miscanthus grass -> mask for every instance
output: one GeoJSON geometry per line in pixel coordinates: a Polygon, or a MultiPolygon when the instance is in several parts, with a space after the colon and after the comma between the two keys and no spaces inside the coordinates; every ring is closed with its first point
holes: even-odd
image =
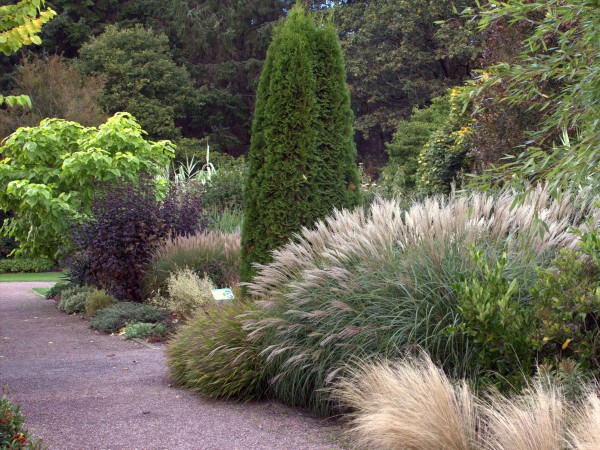
{"type": "Polygon", "coordinates": [[[535,267],[549,260],[558,248],[576,246],[578,237],[569,231],[572,226],[593,226],[599,222],[600,214],[586,195],[565,195],[554,201],[542,187],[531,192],[519,203],[508,193],[497,196],[478,194],[463,197],[433,198],[404,209],[393,201],[376,201],[368,211],[339,211],[310,230],[305,229],[291,242],[273,253],[273,263],[258,267],[258,274],[246,288],[261,309],[261,318],[245,322],[251,338],[264,343],[262,354],[276,374],[271,380],[275,394],[286,403],[310,407],[319,414],[326,415],[336,412],[336,406],[322,391],[346,370],[346,364],[354,358],[396,357],[417,346],[428,352],[448,373],[458,376],[470,376],[466,372],[471,357],[468,340],[459,334],[450,334],[443,331],[458,324],[457,297],[452,285],[472,270],[468,252],[473,244],[485,251],[491,261],[507,253],[506,276],[520,278],[525,286],[535,275],[535,267]]]}

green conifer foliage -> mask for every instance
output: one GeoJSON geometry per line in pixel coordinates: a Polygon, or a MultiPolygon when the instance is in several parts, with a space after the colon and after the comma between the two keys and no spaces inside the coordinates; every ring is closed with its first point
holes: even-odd
{"type": "Polygon", "coordinates": [[[354,160],[356,152],[353,140],[352,115],[348,91],[345,82],[345,68],[335,29],[329,25],[318,25],[299,4],[291,10],[286,21],[275,30],[259,83],[253,123],[248,175],[244,189],[244,223],[242,233],[242,280],[248,281],[254,273],[252,263],[268,263],[273,250],[284,243],[303,226],[309,226],[336,208],[350,208],[360,203],[359,178],[354,160]]]}

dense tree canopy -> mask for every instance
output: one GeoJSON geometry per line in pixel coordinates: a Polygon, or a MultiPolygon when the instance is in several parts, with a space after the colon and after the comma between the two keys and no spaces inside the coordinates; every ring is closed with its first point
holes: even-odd
{"type": "Polygon", "coordinates": [[[175,58],[185,63],[195,82],[199,99],[199,108],[196,112],[198,118],[184,133],[198,137],[209,137],[215,148],[228,150],[237,155],[248,150],[250,125],[258,80],[269,42],[273,25],[283,16],[285,8],[290,7],[291,1],[269,0],[246,2],[215,0],[160,0],[150,4],[152,26],[165,32],[175,48],[175,58]]]}
{"type": "Polygon", "coordinates": [[[106,81],[101,102],[106,111],[110,114],[120,111],[127,111],[134,115],[152,138],[175,138],[180,135],[175,122],[188,120],[194,105],[194,93],[191,80],[186,69],[178,65],[173,61],[167,36],[139,26],[133,28],[120,30],[115,26],[109,26],[104,33],[85,44],[80,50],[79,66],[84,74],[104,77],[106,81]]]}
{"type": "Polygon", "coordinates": [[[399,120],[408,118],[415,106],[426,106],[432,98],[444,94],[448,87],[459,84],[468,78],[481,47],[473,26],[460,17],[460,9],[470,2],[459,2],[452,0],[431,1],[415,0],[347,1],[336,8],[336,17],[346,61],[353,106],[356,117],[355,126],[369,142],[366,146],[371,148],[374,157],[383,154],[383,142],[389,142],[399,120]]]}

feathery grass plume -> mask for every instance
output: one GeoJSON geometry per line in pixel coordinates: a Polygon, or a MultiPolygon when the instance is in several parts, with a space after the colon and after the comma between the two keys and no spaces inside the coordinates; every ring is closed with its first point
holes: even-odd
{"type": "Polygon", "coordinates": [[[265,370],[264,358],[260,354],[262,347],[261,342],[249,342],[242,326],[243,321],[255,308],[249,300],[236,300],[231,302],[221,302],[206,311],[200,311],[180,328],[167,347],[167,360],[170,375],[175,384],[208,396],[220,398],[231,398],[245,401],[256,400],[265,396],[269,389],[269,376],[265,370]]]}
{"type": "Polygon", "coordinates": [[[426,353],[416,357],[408,357],[394,362],[380,361],[373,363],[360,363],[335,385],[332,395],[351,411],[351,427],[357,438],[359,448],[428,450],[435,449],[458,450],[474,450],[482,447],[476,430],[480,429],[478,422],[478,403],[465,383],[454,385],[442,371],[434,365],[426,353]]]}
{"type": "Polygon", "coordinates": [[[577,408],[570,417],[572,423],[567,433],[569,441],[569,449],[576,450],[596,450],[600,448],[600,399],[598,396],[598,386],[589,387],[584,403],[577,408]]]}
{"type": "Polygon", "coordinates": [[[484,407],[484,420],[486,424],[485,437],[486,448],[493,450],[555,450],[564,448],[566,443],[565,438],[566,430],[565,411],[568,406],[559,387],[553,383],[536,381],[520,395],[512,397],[504,397],[500,395],[494,395],[490,403],[484,407]]]}
{"type": "Polygon", "coordinates": [[[210,231],[187,236],[180,236],[168,240],[155,251],[150,264],[144,276],[142,285],[145,295],[149,296],[160,291],[164,293],[167,288],[167,281],[171,273],[187,268],[200,275],[206,273],[218,287],[233,287],[239,280],[240,246],[240,232],[230,233],[224,233],[216,231],[210,231]]]}
{"type": "Polygon", "coordinates": [[[321,416],[333,413],[333,406],[320,390],[344,372],[347,363],[354,357],[400,357],[407,348],[420,346],[442,364],[447,373],[459,376],[477,375],[469,349],[468,338],[460,333],[451,336],[443,331],[460,324],[456,293],[452,286],[459,278],[474,271],[467,254],[472,243],[485,251],[490,262],[507,253],[507,263],[503,272],[507,279],[519,278],[520,295],[527,295],[527,286],[535,276],[535,266],[549,261],[558,247],[576,247],[578,236],[568,231],[573,226],[582,226],[586,217],[598,224],[600,212],[584,194],[562,196],[559,200],[553,200],[544,189],[538,188],[527,195],[521,203],[515,203],[515,197],[507,193],[495,197],[477,192],[465,197],[431,198],[403,210],[396,202],[379,200],[367,211],[339,211],[310,230],[304,229],[295,239],[273,253],[273,263],[257,266],[259,274],[246,286],[261,308],[260,318],[245,323],[252,339],[261,339],[265,344],[263,354],[277,373],[273,380],[275,393],[283,402],[310,407],[321,416]]]}

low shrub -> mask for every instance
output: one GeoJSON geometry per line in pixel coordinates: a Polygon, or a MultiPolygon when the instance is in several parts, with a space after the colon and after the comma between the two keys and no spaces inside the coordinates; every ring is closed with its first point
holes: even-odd
{"type": "Polygon", "coordinates": [[[86,291],[88,293],[93,289],[88,286],[84,286],[78,285],[70,284],[60,291],[60,296],[61,300],[65,300],[72,296],[86,291]]]}
{"type": "Polygon", "coordinates": [[[261,355],[262,345],[256,341],[249,342],[243,326],[244,321],[255,307],[251,301],[242,300],[220,302],[205,312],[201,310],[181,327],[169,343],[167,349],[167,359],[170,375],[174,383],[204,395],[220,398],[232,398],[247,401],[263,398],[269,391],[268,375],[264,359],[261,355]]]}
{"type": "Polygon", "coordinates": [[[85,313],[87,316],[91,316],[101,309],[109,307],[117,301],[114,297],[107,293],[103,290],[93,290],[89,295],[87,301],[85,305],[85,313]]]}
{"type": "Polygon", "coordinates": [[[512,346],[518,345],[517,357],[508,361],[508,367],[516,367],[518,358],[522,368],[534,367],[529,360],[535,358],[535,348],[530,347],[530,354],[523,356],[523,344],[513,325],[507,323],[520,315],[519,309],[536,277],[535,266],[546,266],[560,247],[576,248],[579,238],[568,230],[582,224],[585,217],[600,218],[600,212],[583,196],[564,195],[559,201],[552,200],[544,189],[533,190],[519,205],[509,192],[496,197],[482,194],[446,199],[432,198],[403,210],[394,202],[376,202],[369,211],[338,212],[334,217],[317,224],[313,230],[305,230],[292,242],[274,252],[272,263],[261,267],[247,289],[261,307],[259,318],[248,323],[252,337],[264,342],[263,352],[275,373],[273,388],[275,395],[284,402],[309,407],[321,415],[333,413],[332,407],[323,394],[323,389],[342,375],[353,358],[396,358],[409,349],[419,345],[450,374],[475,379],[503,366],[512,346]],[[477,303],[489,301],[495,319],[505,323],[477,322],[477,303]],[[485,296],[485,278],[498,284],[493,288],[507,299],[506,308],[485,296]],[[468,254],[472,245],[483,251],[490,273],[468,254]],[[455,288],[459,280],[476,280],[480,286],[472,293],[455,288]],[[494,339],[486,346],[477,342],[479,328],[494,339]],[[518,293],[511,285],[513,279],[518,279],[518,293]],[[451,329],[459,329],[464,322],[466,329],[452,334],[451,329]],[[493,265],[501,261],[501,274],[493,265]]]}
{"type": "Polygon", "coordinates": [[[204,232],[188,236],[181,236],[168,240],[156,250],[145,274],[142,282],[144,295],[151,297],[159,292],[165,292],[167,288],[167,280],[171,274],[183,269],[188,268],[195,273],[200,275],[207,274],[217,287],[232,287],[239,282],[240,238],[239,233],[204,232]]]}
{"type": "Polygon", "coordinates": [[[73,294],[66,297],[61,297],[61,300],[59,301],[58,308],[68,314],[81,313],[85,311],[87,302],[90,295],[90,291],[84,291],[73,294]]]}
{"type": "Polygon", "coordinates": [[[38,273],[52,270],[55,266],[54,262],[45,258],[33,257],[17,257],[15,258],[0,259],[0,273],[38,273]]]}
{"type": "Polygon", "coordinates": [[[94,315],[90,321],[90,328],[107,333],[113,333],[117,332],[128,324],[141,322],[152,323],[165,323],[168,313],[163,309],[152,305],[133,302],[119,302],[111,306],[100,310],[94,315]]]}
{"type": "Polygon", "coordinates": [[[63,292],[70,287],[71,287],[70,283],[66,282],[58,282],[52,286],[46,291],[45,296],[48,299],[52,299],[60,296],[62,292],[63,292]]]}
{"type": "Polygon", "coordinates": [[[132,338],[142,339],[149,338],[149,337],[161,339],[166,335],[168,330],[166,325],[162,323],[131,323],[125,326],[124,331],[126,339],[134,339],[132,338]]]}
{"type": "Polygon", "coordinates": [[[0,398],[0,449],[13,449],[17,450],[26,449],[32,450],[43,449],[43,444],[40,439],[34,440],[29,431],[24,428],[25,419],[23,415],[20,411],[20,405],[13,403],[3,394],[0,398]]]}
{"type": "Polygon", "coordinates": [[[151,302],[176,314],[180,317],[187,317],[199,308],[214,302],[211,290],[216,288],[209,277],[205,275],[201,278],[189,269],[185,268],[170,275],[167,281],[167,297],[158,296],[153,298],[151,302]]]}
{"type": "Polygon", "coordinates": [[[539,277],[532,291],[533,298],[532,305],[535,317],[539,320],[539,333],[536,337],[541,357],[547,365],[563,358],[570,358],[597,374],[600,370],[600,270],[597,259],[600,249],[599,235],[595,233],[583,233],[580,251],[562,250],[552,262],[552,267],[539,270],[539,277]]]}
{"type": "Polygon", "coordinates": [[[532,337],[537,328],[533,312],[529,305],[531,298],[528,286],[522,286],[526,283],[532,284],[535,277],[534,268],[525,264],[516,268],[510,268],[507,253],[497,256],[493,262],[482,250],[473,247],[469,253],[469,258],[473,265],[473,269],[469,274],[461,276],[460,280],[452,285],[458,298],[456,306],[461,322],[443,331],[450,335],[466,335],[469,343],[468,362],[470,374],[478,374],[476,383],[483,384],[493,383],[501,387],[517,387],[526,382],[527,375],[532,373],[534,364],[533,355],[534,341],[532,337]]]}

